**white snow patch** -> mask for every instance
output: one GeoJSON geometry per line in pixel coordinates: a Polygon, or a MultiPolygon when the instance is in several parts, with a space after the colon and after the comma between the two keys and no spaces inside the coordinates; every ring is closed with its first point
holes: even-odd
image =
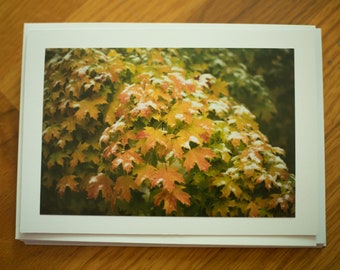
{"type": "Polygon", "coordinates": [[[199,144],[200,142],[198,138],[192,135],[189,137],[189,141],[191,141],[195,143],[199,144]]]}
{"type": "Polygon", "coordinates": [[[232,131],[227,138],[229,140],[235,139],[239,139],[241,140],[243,138],[241,134],[239,132],[233,131],[232,131]]]}
{"type": "Polygon", "coordinates": [[[250,164],[249,164],[245,166],[244,167],[245,170],[259,170],[260,169],[258,165],[256,163],[252,163],[250,164]]]}
{"type": "Polygon", "coordinates": [[[244,114],[249,115],[253,115],[250,112],[245,106],[241,105],[236,105],[238,106],[233,106],[233,107],[235,114],[242,115],[244,114]]]}
{"type": "Polygon", "coordinates": [[[280,164],[276,164],[273,166],[279,169],[287,169],[287,167],[282,163],[278,163],[280,164]]]}
{"type": "Polygon", "coordinates": [[[229,106],[225,102],[219,101],[211,101],[209,105],[209,109],[210,111],[214,111],[218,114],[223,112],[227,112],[229,110],[229,106]]]}
{"type": "Polygon", "coordinates": [[[184,121],[184,119],[185,119],[183,114],[178,113],[178,114],[175,115],[175,119],[181,120],[184,121]]]}
{"type": "Polygon", "coordinates": [[[96,183],[98,179],[97,180],[97,176],[94,176],[90,178],[89,183],[89,184],[96,183]]]}
{"type": "Polygon", "coordinates": [[[196,108],[200,108],[203,107],[203,104],[195,101],[191,101],[191,103],[192,107],[196,108]]]}
{"type": "Polygon", "coordinates": [[[123,161],[123,159],[119,158],[120,159],[116,159],[118,160],[116,161],[118,165],[122,163],[123,161]]]}

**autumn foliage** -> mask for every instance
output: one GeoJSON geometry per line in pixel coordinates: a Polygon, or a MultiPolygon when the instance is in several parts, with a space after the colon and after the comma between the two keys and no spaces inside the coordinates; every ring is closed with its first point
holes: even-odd
{"type": "Polygon", "coordinates": [[[254,114],[244,105],[230,94],[227,81],[205,72],[203,64],[189,62],[193,54],[199,55],[205,49],[51,49],[46,52],[43,129],[42,138],[42,213],[77,214],[145,215],[272,217],[281,216],[294,216],[294,204],[295,198],[294,175],[290,174],[283,159],[284,150],[271,145],[265,135],[260,130],[254,114]]]}

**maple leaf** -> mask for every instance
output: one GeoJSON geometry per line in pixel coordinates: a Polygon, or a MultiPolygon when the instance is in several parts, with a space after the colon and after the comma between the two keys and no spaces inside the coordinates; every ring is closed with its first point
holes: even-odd
{"type": "Polygon", "coordinates": [[[223,96],[228,96],[229,94],[228,90],[227,89],[227,82],[224,81],[219,78],[217,79],[216,79],[215,83],[213,83],[210,89],[213,91],[214,95],[218,97],[223,96]]]}
{"type": "Polygon", "coordinates": [[[97,164],[99,163],[101,159],[101,154],[96,150],[92,150],[91,148],[91,151],[87,151],[86,155],[87,155],[86,161],[89,162],[94,162],[92,163],[97,164]]]}
{"type": "Polygon", "coordinates": [[[137,138],[136,131],[134,130],[129,130],[127,131],[126,131],[118,138],[121,142],[122,146],[125,146],[130,143],[129,142],[130,140],[134,141],[132,140],[137,140],[137,138]]]}
{"type": "Polygon", "coordinates": [[[249,141],[249,137],[245,134],[242,131],[242,133],[235,131],[233,131],[228,135],[227,140],[231,141],[231,142],[235,149],[236,148],[241,144],[241,140],[245,145],[248,145],[249,141]]]}
{"type": "Polygon", "coordinates": [[[175,143],[181,147],[188,149],[191,149],[190,144],[190,142],[200,145],[202,144],[202,139],[199,135],[199,133],[201,130],[201,128],[199,127],[190,126],[183,129],[182,129],[176,134],[177,138],[176,140],[178,141],[175,143]]]}
{"type": "Polygon", "coordinates": [[[112,125],[116,120],[117,116],[116,118],[117,107],[118,108],[120,104],[119,99],[115,98],[114,98],[112,102],[108,105],[108,109],[106,113],[105,120],[105,122],[112,125]]]}
{"type": "Polygon", "coordinates": [[[242,150],[241,157],[241,161],[244,163],[248,161],[252,161],[258,164],[261,164],[263,160],[263,158],[259,152],[258,152],[256,148],[248,147],[250,148],[246,148],[243,152],[242,150]]]}
{"type": "Polygon", "coordinates": [[[276,177],[280,177],[282,179],[287,179],[289,175],[288,170],[286,166],[283,162],[279,163],[278,163],[271,166],[269,170],[269,174],[276,178],[276,177]]]}
{"type": "Polygon", "coordinates": [[[228,209],[234,207],[238,204],[233,200],[220,200],[215,203],[214,203],[211,215],[214,216],[221,216],[223,217],[228,216],[229,212],[230,214],[230,209],[228,209]]]}
{"type": "Polygon", "coordinates": [[[81,79],[86,75],[89,68],[89,67],[87,64],[86,66],[82,66],[73,71],[72,75],[76,75],[81,79]]]}
{"type": "Polygon", "coordinates": [[[241,131],[244,130],[258,130],[258,123],[252,118],[246,115],[239,115],[233,114],[228,116],[228,124],[231,125],[236,126],[237,130],[241,131]]]}
{"type": "Polygon", "coordinates": [[[133,148],[126,151],[116,154],[116,158],[112,161],[112,169],[116,169],[120,164],[126,172],[130,172],[131,170],[134,166],[134,164],[138,164],[144,161],[141,157],[140,154],[136,153],[135,148],[134,150],[133,148]]]}
{"type": "Polygon", "coordinates": [[[177,121],[186,122],[187,124],[191,124],[193,116],[193,115],[198,113],[198,110],[193,107],[191,103],[192,102],[177,102],[172,106],[170,110],[164,118],[164,119],[170,127],[174,127],[176,125],[177,121]]]}
{"type": "Polygon", "coordinates": [[[151,179],[151,186],[154,187],[160,183],[162,183],[164,189],[168,190],[170,192],[176,187],[175,182],[181,183],[185,182],[183,177],[181,173],[178,172],[176,168],[172,167],[169,167],[164,164],[160,164],[154,172],[151,179]]]}
{"type": "Polygon", "coordinates": [[[103,153],[103,157],[106,159],[110,157],[112,155],[116,155],[121,148],[121,144],[118,140],[118,142],[113,142],[108,145],[104,150],[103,153]]]}
{"type": "Polygon", "coordinates": [[[255,171],[261,171],[261,167],[257,164],[253,162],[242,163],[242,168],[246,177],[253,177],[255,173],[255,171]]]}
{"type": "Polygon", "coordinates": [[[78,191],[78,182],[75,180],[76,176],[74,175],[67,175],[59,179],[59,180],[56,188],[59,194],[59,195],[63,195],[66,189],[67,188],[68,188],[73,191],[78,191]]]}
{"type": "Polygon", "coordinates": [[[106,201],[111,201],[112,196],[113,192],[112,185],[113,187],[113,182],[109,177],[102,173],[97,174],[99,175],[93,176],[91,177],[86,188],[88,196],[88,199],[95,199],[99,196],[99,192],[101,192],[102,196],[105,200],[106,201]]]}
{"type": "Polygon", "coordinates": [[[276,154],[283,156],[285,155],[285,150],[279,147],[273,147],[271,148],[273,153],[276,154]]]}
{"type": "Polygon", "coordinates": [[[155,86],[157,87],[154,87],[152,92],[152,96],[150,96],[151,99],[152,97],[154,101],[165,101],[164,105],[159,107],[162,109],[165,110],[167,109],[167,105],[166,107],[165,103],[170,103],[172,98],[171,97],[167,92],[163,91],[163,89],[159,87],[155,86]]]}
{"type": "Polygon", "coordinates": [[[212,165],[205,159],[209,159],[215,157],[215,153],[209,148],[201,147],[197,147],[193,149],[188,151],[184,156],[185,160],[184,162],[184,166],[188,172],[197,164],[197,165],[201,171],[205,171],[206,172],[210,169],[208,168],[212,165]]]}
{"type": "Polygon", "coordinates": [[[212,74],[206,73],[204,74],[202,74],[196,78],[199,86],[203,87],[204,88],[208,88],[213,84],[214,84],[216,79],[215,78],[212,74]]]}
{"type": "Polygon", "coordinates": [[[209,100],[209,108],[208,106],[209,111],[214,112],[215,112],[215,114],[223,119],[228,114],[230,109],[230,105],[227,99],[223,98],[222,98],[218,100],[209,100]]]}
{"type": "Polygon", "coordinates": [[[280,207],[283,212],[287,212],[289,208],[289,205],[287,199],[289,200],[291,199],[289,195],[277,194],[271,194],[270,196],[271,198],[268,203],[269,208],[272,209],[276,208],[279,204],[280,206],[280,207]]]}
{"type": "Polygon", "coordinates": [[[89,144],[85,142],[86,143],[79,143],[76,149],[72,154],[72,158],[70,162],[70,166],[73,168],[79,164],[77,163],[83,163],[87,161],[87,155],[83,152],[86,150],[87,150],[90,145],[89,144]]]}
{"type": "Polygon", "coordinates": [[[168,74],[168,78],[172,81],[173,87],[171,95],[174,99],[180,99],[182,96],[182,91],[185,85],[184,80],[180,73],[170,73],[172,74],[168,74]]]}
{"type": "Polygon", "coordinates": [[[69,104],[71,101],[70,99],[64,99],[60,100],[58,107],[58,109],[62,112],[60,113],[64,113],[66,109],[67,109],[69,104]]]}
{"type": "Polygon", "coordinates": [[[78,122],[85,118],[88,113],[91,118],[98,120],[99,110],[97,107],[99,105],[106,104],[107,102],[106,98],[100,97],[96,97],[98,98],[90,99],[85,99],[78,102],[72,102],[70,106],[70,107],[74,108],[78,108],[78,109],[74,115],[78,122]]]}
{"type": "Polygon", "coordinates": [[[81,80],[75,79],[77,80],[71,79],[67,85],[65,89],[65,92],[66,96],[70,96],[71,95],[77,98],[81,97],[80,96],[83,82],[81,80]]]}
{"type": "Polygon", "coordinates": [[[130,116],[134,118],[137,117],[143,117],[147,119],[149,119],[150,115],[152,114],[153,110],[158,110],[158,106],[154,101],[150,100],[140,100],[136,105],[130,112],[130,116]]]}
{"type": "Polygon", "coordinates": [[[230,151],[232,150],[228,149],[224,143],[218,143],[220,144],[215,144],[211,145],[215,152],[219,154],[222,160],[224,160],[227,164],[230,161],[232,152],[230,151]]]}
{"type": "Polygon", "coordinates": [[[259,177],[256,178],[256,182],[257,184],[263,182],[265,183],[265,187],[268,191],[269,190],[274,186],[275,188],[277,185],[276,180],[275,182],[275,177],[271,175],[266,173],[262,173],[259,177]]]}
{"type": "Polygon", "coordinates": [[[208,118],[204,117],[200,117],[198,118],[194,118],[192,122],[192,127],[195,127],[193,131],[198,133],[200,137],[203,141],[208,143],[212,134],[214,131],[214,121],[208,118]]]}
{"type": "Polygon", "coordinates": [[[114,134],[118,132],[119,130],[122,134],[123,133],[126,126],[126,124],[124,120],[124,116],[121,116],[118,120],[113,123],[108,130],[110,134],[114,134]]]}
{"type": "Polygon", "coordinates": [[[239,199],[243,191],[240,188],[237,184],[231,181],[225,185],[221,191],[223,197],[228,198],[230,196],[231,192],[239,199]]]}
{"type": "Polygon", "coordinates": [[[48,169],[49,169],[56,164],[57,164],[63,167],[66,158],[69,158],[69,155],[65,153],[59,152],[53,152],[49,157],[47,164],[48,169]]]}
{"type": "Polygon", "coordinates": [[[160,129],[156,129],[152,127],[145,127],[144,130],[138,132],[137,137],[137,139],[145,139],[142,141],[137,145],[141,147],[141,153],[146,154],[148,150],[155,148],[157,142],[158,143],[166,147],[167,147],[168,143],[168,139],[165,135],[165,131],[164,131],[160,129]]]}
{"type": "Polygon", "coordinates": [[[183,152],[182,145],[186,143],[183,143],[183,140],[179,139],[175,137],[174,137],[169,140],[169,147],[171,148],[174,155],[176,157],[180,159],[182,159],[183,156],[183,152]]]}
{"type": "Polygon", "coordinates": [[[130,189],[135,189],[138,187],[137,186],[132,176],[126,175],[125,176],[121,176],[117,178],[114,188],[114,194],[115,198],[116,198],[130,202],[131,198],[131,193],[130,189]]]}
{"type": "Polygon", "coordinates": [[[64,130],[65,129],[70,132],[74,131],[75,129],[76,131],[76,121],[74,121],[74,117],[72,116],[68,117],[65,117],[63,123],[62,121],[61,126],[64,130]]]}
{"type": "Polygon", "coordinates": [[[97,93],[100,91],[101,87],[101,83],[96,82],[95,80],[91,78],[91,79],[87,77],[86,77],[82,79],[84,88],[85,91],[89,91],[90,90],[97,93]]]}
{"type": "Polygon", "coordinates": [[[143,89],[140,85],[134,84],[130,85],[126,85],[126,86],[121,92],[118,97],[121,103],[124,103],[122,104],[129,102],[131,97],[135,97],[138,102],[144,95],[144,91],[143,89]]]}
{"type": "Polygon", "coordinates": [[[48,143],[50,142],[52,138],[59,139],[61,134],[60,132],[60,128],[57,126],[49,126],[43,131],[42,135],[45,142],[48,143]]]}
{"type": "Polygon", "coordinates": [[[184,187],[176,185],[174,189],[171,191],[164,189],[160,192],[154,196],[154,202],[155,206],[159,206],[163,200],[164,204],[163,209],[164,209],[167,215],[169,215],[173,212],[177,210],[177,201],[179,201],[183,204],[189,206],[190,204],[190,195],[182,190],[184,187]]]}
{"type": "Polygon", "coordinates": [[[144,164],[144,165],[135,169],[134,170],[134,174],[136,174],[137,175],[135,181],[138,186],[139,186],[147,179],[152,180],[155,178],[155,174],[156,168],[149,164],[144,164]]]}
{"type": "Polygon", "coordinates": [[[247,207],[246,209],[249,210],[247,209],[251,210],[249,212],[249,216],[251,217],[255,217],[259,216],[259,208],[257,204],[253,202],[250,202],[247,207]]]}
{"type": "Polygon", "coordinates": [[[67,134],[62,135],[58,141],[57,144],[59,147],[63,149],[65,146],[67,141],[68,142],[73,141],[73,138],[71,134],[69,133],[65,133],[67,134]]]}
{"type": "Polygon", "coordinates": [[[178,147],[179,146],[187,149],[191,149],[190,144],[190,142],[200,145],[205,142],[209,142],[211,135],[214,131],[214,122],[211,120],[207,118],[199,117],[200,118],[195,118],[193,119],[191,124],[183,128],[176,134],[176,140],[178,141],[173,143],[178,147]]]}
{"type": "Polygon", "coordinates": [[[66,82],[67,78],[63,72],[59,70],[55,70],[50,76],[50,80],[51,79],[53,83],[52,82],[52,87],[54,88],[59,85],[62,89],[63,88],[66,82]]]}

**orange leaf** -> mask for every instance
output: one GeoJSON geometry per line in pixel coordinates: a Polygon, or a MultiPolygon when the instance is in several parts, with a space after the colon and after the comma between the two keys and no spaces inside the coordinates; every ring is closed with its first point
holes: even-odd
{"type": "Polygon", "coordinates": [[[247,207],[246,209],[250,209],[249,214],[250,217],[257,217],[259,214],[259,207],[254,202],[250,202],[247,207]]]}
{"type": "Polygon", "coordinates": [[[138,168],[134,169],[134,173],[138,174],[135,180],[136,183],[139,187],[144,181],[144,180],[148,179],[150,180],[154,179],[155,175],[155,172],[156,168],[151,165],[147,164],[143,166],[138,168]]]}
{"type": "Polygon", "coordinates": [[[243,133],[240,133],[236,131],[232,131],[228,136],[227,139],[231,141],[231,142],[235,149],[236,148],[240,145],[241,141],[246,145],[248,145],[249,141],[249,139],[247,135],[243,133]]]}
{"type": "Polygon", "coordinates": [[[159,206],[163,200],[164,204],[163,209],[165,210],[167,215],[170,215],[172,212],[177,210],[177,201],[179,201],[184,204],[189,206],[190,204],[190,195],[182,190],[184,187],[176,185],[174,189],[171,191],[164,189],[159,193],[155,195],[154,200],[154,205],[159,206]]]}
{"type": "Polygon", "coordinates": [[[143,160],[139,154],[132,148],[132,149],[127,150],[127,151],[116,154],[116,158],[112,161],[112,169],[114,169],[118,167],[121,164],[123,168],[126,172],[130,172],[131,170],[134,166],[134,164],[138,164],[142,162],[143,162],[143,160]]]}
{"type": "Polygon", "coordinates": [[[188,172],[197,164],[197,165],[201,171],[203,171],[207,172],[209,168],[212,165],[205,159],[209,159],[215,157],[215,153],[209,148],[197,147],[193,149],[188,151],[184,156],[185,157],[184,166],[188,172]]]}
{"type": "Polygon", "coordinates": [[[142,147],[141,148],[141,153],[146,154],[148,150],[155,148],[157,142],[158,143],[166,147],[167,147],[168,141],[167,137],[164,134],[166,133],[162,130],[153,128],[154,127],[145,127],[144,130],[138,132],[137,137],[137,139],[146,139],[142,141],[141,140],[138,146],[142,147]]]}
{"type": "Polygon", "coordinates": [[[136,189],[137,187],[136,183],[134,181],[132,176],[124,175],[126,176],[122,176],[118,177],[116,183],[114,187],[114,195],[115,197],[128,202],[131,200],[131,194],[130,189],[136,189]]]}
{"type": "Polygon", "coordinates": [[[90,199],[95,199],[98,197],[100,190],[102,194],[102,196],[105,200],[106,201],[111,201],[111,198],[113,193],[112,188],[113,182],[109,177],[102,173],[99,173],[98,175],[91,177],[91,178],[88,183],[87,190],[89,200],[90,199]]]}
{"type": "Polygon", "coordinates": [[[112,155],[116,155],[118,151],[119,151],[121,147],[121,143],[119,142],[113,142],[105,148],[103,152],[103,157],[106,159],[110,157],[112,155]]]}
{"type": "Polygon", "coordinates": [[[179,173],[176,168],[171,167],[167,167],[167,166],[162,164],[158,166],[157,170],[155,171],[152,179],[151,186],[154,187],[160,183],[164,184],[163,185],[163,188],[169,191],[170,193],[175,187],[175,182],[183,183],[185,182],[183,178],[182,174],[179,173]]]}
{"type": "Polygon", "coordinates": [[[136,98],[138,102],[144,95],[144,92],[142,87],[139,85],[133,84],[131,85],[127,85],[120,94],[118,98],[119,98],[120,102],[124,104],[125,103],[129,102],[132,96],[136,98]]]}
{"type": "Polygon", "coordinates": [[[67,187],[71,190],[73,191],[77,191],[78,189],[78,182],[75,180],[76,176],[74,175],[66,175],[59,180],[56,188],[59,194],[59,195],[63,195],[67,187]]]}
{"type": "Polygon", "coordinates": [[[214,130],[214,121],[208,118],[202,117],[200,118],[194,118],[192,122],[192,126],[195,127],[195,132],[197,132],[202,140],[204,141],[202,142],[209,142],[210,137],[214,130]]]}
{"type": "Polygon", "coordinates": [[[182,144],[183,146],[183,140],[176,138],[172,138],[169,142],[171,146],[171,148],[174,154],[174,156],[180,159],[182,159],[183,155],[182,144]]]}
{"type": "Polygon", "coordinates": [[[145,99],[147,100],[143,99],[142,98],[130,112],[130,116],[135,118],[136,117],[143,117],[149,119],[150,115],[152,114],[153,110],[159,111],[159,106],[158,102],[155,102],[151,100],[145,99]]]}

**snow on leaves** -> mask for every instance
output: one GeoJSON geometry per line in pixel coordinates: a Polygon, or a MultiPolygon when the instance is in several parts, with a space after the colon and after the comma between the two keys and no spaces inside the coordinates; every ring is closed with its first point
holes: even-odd
{"type": "Polygon", "coordinates": [[[96,120],[98,119],[99,112],[98,105],[106,104],[107,102],[104,98],[100,97],[89,100],[84,100],[77,102],[73,102],[72,101],[71,108],[76,108],[77,110],[74,116],[75,116],[76,120],[79,121],[83,120],[87,115],[96,120]]]}
{"type": "Polygon", "coordinates": [[[90,199],[95,199],[99,196],[99,192],[101,195],[105,200],[106,201],[110,202],[112,198],[113,192],[113,181],[103,173],[99,173],[98,175],[94,176],[92,176],[88,182],[87,188],[86,188],[89,200],[90,199]]]}
{"type": "Polygon", "coordinates": [[[137,164],[138,164],[144,161],[143,160],[140,154],[136,153],[134,149],[128,149],[130,150],[120,152],[115,155],[116,156],[114,160],[112,162],[112,168],[113,170],[117,168],[117,167],[121,165],[124,171],[128,173],[129,173],[136,163],[137,164]]]}
{"type": "Polygon", "coordinates": [[[122,50],[94,49],[72,49],[67,52],[62,50],[56,52],[56,56],[46,63],[43,144],[43,168],[60,170],[65,174],[56,182],[57,192],[62,196],[67,188],[74,192],[85,189],[88,199],[102,199],[111,205],[113,213],[135,213],[133,209],[116,202],[139,203],[143,197],[145,208],[150,207],[148,214],[159,213],[159,208],[167,215],[184,214],[197,204],[206,205],[205,213],[210,216],[269,216],[271,212],[281,210],[281,214],[291,215],[294,201],[294,181],[281,157],[285,152],[280,148],[271,146],[265,135],[260,132],[255,117],[244,105],[240,104],[229,95],[228,83],[208,73],[201,74],[207,67],[192,65],[196,70],[185,70],[183,60],[175,49],[126,49],[122,50]],[[85,183],[80,175],[92,175],[85,183]]]}

